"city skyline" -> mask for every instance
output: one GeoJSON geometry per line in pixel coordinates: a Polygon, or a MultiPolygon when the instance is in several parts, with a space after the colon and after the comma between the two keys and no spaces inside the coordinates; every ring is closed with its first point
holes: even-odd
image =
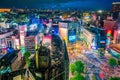
{"type": "Polygon", "coordinates": [[[21,8],[38,8],[53,9],[69,9],[67,8],[73,9],[88,10],[99,10],[97,9],[102,10],[111,10],[112,4],[112,2],[118,2],[118,0],[108,0],[110,1],[106,0],[58,0],[60,1],[56,0],[13,0],[15,1],[11,0],[2,0],[0,4],[0,7],[3,8],[14,8],[12,7],[21,8]]]}

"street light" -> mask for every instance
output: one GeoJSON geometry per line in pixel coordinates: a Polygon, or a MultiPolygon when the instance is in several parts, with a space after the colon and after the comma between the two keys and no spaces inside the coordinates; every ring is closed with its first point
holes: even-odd
{"type": "Polygon", "coordinates": [[[99,13],[100,13],[104,12],[101,10],[96,11],[99,13]]]}

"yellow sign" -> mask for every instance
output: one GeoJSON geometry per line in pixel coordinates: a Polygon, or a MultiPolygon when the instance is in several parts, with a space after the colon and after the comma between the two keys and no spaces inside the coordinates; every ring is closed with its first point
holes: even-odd
{"type": "Polygon", "coordinates": [[[13,77],[13,80],[22,80],[21,77],[21,75],[17,75],[19,76],[13,77]]]}
{"type": "Polygon", "coordinates": [[[63,40],[65,40],[66,46],[68,42],[67,37],[64,37],[63,40]]]}

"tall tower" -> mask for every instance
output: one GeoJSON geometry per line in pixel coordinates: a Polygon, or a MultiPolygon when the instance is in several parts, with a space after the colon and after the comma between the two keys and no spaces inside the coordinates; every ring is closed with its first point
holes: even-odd
{"type": "Polygon", "coordinates": [[[120,12],[120,2],[113,2],[112,5],[112,12],[120,12]]]}

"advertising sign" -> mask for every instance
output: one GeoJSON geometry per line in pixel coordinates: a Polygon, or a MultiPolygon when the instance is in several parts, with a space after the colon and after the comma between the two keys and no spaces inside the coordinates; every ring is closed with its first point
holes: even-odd
{"type": "Polygon", "coordinates": [[[28,51],[33,54],[35,53],[35,37],[34,36],[30,36],[25,38],[25,43],[26,51],[28,51]]]}
{"type": "Polygon", "coordinates": [[[62,28],[67,28],[68,24],[68,23],[59,22],[59,27],[62,28]]]}
{"type": "Polygon", "coordinates": [[[15,43],[18,47],[20,44],[19,43],[19,39],[15,39],[15,43]]]}
{"type": "Polygon", "coordinates": [[[100,41],[101,44],[105,44],[107,42],[103,40],[100,41]]]}
{"type": "Polygon", "coordinates": [[[32,19],[32,24],[39,24],[39,19],[35,18],[32,19]]]}
{"type": "Polygon", "coordinates": [[[25,36],[24,38],[25,34],[25,32],[24,31],[20,31],[20,38],[21,46],[24,46],[25,45],[24,40],[25,36]]]}
{"type": "Polygon", "coordinates": [[[21,46],[22,57],[24,55],[25,51],[25,47],[23,46],[21,46]]]}
{"type": "Polygon", "coordinates": [[[91,46],[92,49],[96,50],[99,49],[95,46],[91,46]]]}
{"type": "Polygon", "coordinates": [[[76,37],[77,39],[76,34],[76,29],[70,29],[72,30],[68,30],[68,42],[76,42],[76,37]]]}
{"type": "Polygon", "coordinates": [[[27,29],[26,25],[22,25],[24,26],[19,26],[19,30],[22,31],[26,31],[26,27],[27,29]]]}
{"type": "Polygon", "coordinates": [[[115,23],[115,21],[112,21],[104,20],[104,29],[109,30],[107,29],[112,29],[114,27],[115,23]]]}
{"type": "Polygon", "coordinates": [[[37,29],[37,24],[32,24],[29,26],[29,30],[32,31],[37,29]]]}
{"type": "Polygon", "coordinates": [[[13,80],[21,80],[21,77],[23,76],[19,75],[14,77],[13,76],[13,80]]]}
{"type": "Polygon", "coordinates": [[[52,39],[51,35],[45,35],[47,36],[43,36],[42,41],[42,45],[47,47],[50,48],[51,46],[51,39],[52,39]]]}

